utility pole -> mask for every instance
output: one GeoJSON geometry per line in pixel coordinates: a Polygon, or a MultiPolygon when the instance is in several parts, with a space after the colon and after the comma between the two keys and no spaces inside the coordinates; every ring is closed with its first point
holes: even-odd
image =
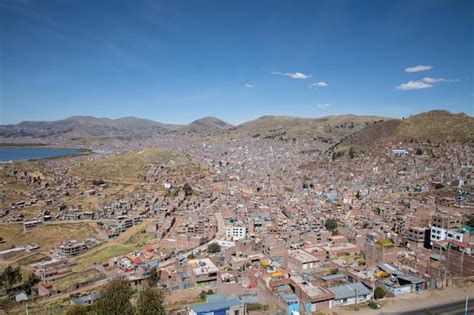
{"type": "Polygon", "coordinates": [[[467,314],[468,306],[468,296],[466,296],[465,310],[464,314],[467,315],[468,313],[467,314]]]}
{"type": "Polygon", "coordinates": [[[357,311],[358,309],[357,303],[358,301],[358,292],[356,288],[354,289],[356,296],[355,303],[355,307],[357,311]]]}

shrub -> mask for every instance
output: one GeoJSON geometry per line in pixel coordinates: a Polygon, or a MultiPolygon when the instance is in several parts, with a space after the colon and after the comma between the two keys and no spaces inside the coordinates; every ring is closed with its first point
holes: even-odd
{"type": "Polygon", "coordinates": [[[385,297],[386,293],[384,289],[380,287],[377,287],[374,292],[374,298],[377,299],[381,299],[385,297]]]}

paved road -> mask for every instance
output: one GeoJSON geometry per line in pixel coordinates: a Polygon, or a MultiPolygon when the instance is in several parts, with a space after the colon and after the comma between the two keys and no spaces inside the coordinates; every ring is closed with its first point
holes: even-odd
{"type": "MultiPolygon", "coordinates": [[[[434,306],[426,308],[416,308],[412,311],[397,313],[391,312],[384,313],[386,312],[381,312],[380,314],[388,315],[391,314],[412,315],[427,314],[447,314],[452,315],[456,314],[463,315],[465,314],[465,298],[464,300],[460,300],[444,304],[434,306]]],[[[474,300],[469,300],[467,314],[471,315],[474,314],[474,300]]],[[[416,307],[416,305],[413,306],[416,307]]]]}

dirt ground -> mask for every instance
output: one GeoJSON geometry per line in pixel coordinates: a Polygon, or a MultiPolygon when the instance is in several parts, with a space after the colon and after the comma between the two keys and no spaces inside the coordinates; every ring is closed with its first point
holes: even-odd
{"type": "Polygon", "coordinates": [[[346,308],[336,309],[334,313],[341,315],[372,314],[379,314],[383,311],[385,313],[410,311],[410,310],[444,304],[465,298],[467,295],[470,299],[474,299],[474,284],[469,285],[469,286],[458,288],[451,287],[444,290],[437,290],[435,289],[423,291],[420,295],[411,294],[394,298],[386,298],[382,304],[384,304],[380,310],[373,310],[367,307],[363,308],[358,311],[356,311],[346,308]]]}

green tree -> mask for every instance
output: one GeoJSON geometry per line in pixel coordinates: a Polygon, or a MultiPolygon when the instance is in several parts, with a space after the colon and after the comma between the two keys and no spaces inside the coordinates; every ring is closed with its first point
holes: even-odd
{"type": "Polygon", "coordinates": [[[377,287],[374,291],[374,298],[377,299],[381,299],[385,297],[386,293],[384,289],[380,287],[377,287]]]}
{"type": "Polygon", "coordinates": [[[164,315],[165,313],[164,302],[164,298],[162,292],[155,288],[148,288],[139,295],[139,297],[137,302],[136,315],[164,315]]]}
{"type": "Polygon", "coordinates": [[[338,225],[337,226],[337,221],[333,219],[327,219],[324,224],[325,228],[330,231],[332,231],[336,230],[338,225]]]}
{"type": "Polygon", "coordinates": [[[156,267],[150,270],[150,272],[148,280],[148,285],[151,287],[155,287],[156,285],[160,279],[160,272],[157,271],[156,267]]]}
{"type": "Polygon", "coordinates": [[[133,295],[133,291],[130,287],[128,280],[123,277],[119,277],[112,280],[107,283],[100,291],[100,297],[97,301],[95,305],[95,310],[98,315],[111,315],[120,314],[129,315],[133,314],[134,308],[130,301],[131,296],[133,295]]]}
{"type": "Polygon", "coordinates": [[[9,264],[5,269],[0,275],[0,284],[4,287],[7,292],[16,284],[22,280],[21,271],[19,266],[16,268],[12,268],[9,264]]]}
{"type": "Polygon", "coordinates": [[[208,253],[217,253],[221,251],[221,246],[217,243],[214,242],[212,243],[208,246],[208,253]]]}
{"type": "Polygon", "coordinates": [[[467,221],[466,224],[467,225],[470,227],[474,228],[474,216],[470,216],[467,221]]]}
{"type": "Polygon", "coordinates": [[[27,279],[23,282],[22,287],[22,288],[27,294],[31,294],[32,289],[34,285],[38,282],[34,273],[30,273],[27,279]]]}
{"type": "Polygon", "coordinates": [[[205,301],[207,297],[207,295],[206,291],[201,291],[200,296],[199,294],[199,298],[201,301],[205,301]]]}
{"type": "Polygon", "coordinates": [[[192,195],[193,191],[191,186],[187,183],[185,183],[183,187],[184,193],[185,191],[185,196],[189,196],[192,195]]]}

